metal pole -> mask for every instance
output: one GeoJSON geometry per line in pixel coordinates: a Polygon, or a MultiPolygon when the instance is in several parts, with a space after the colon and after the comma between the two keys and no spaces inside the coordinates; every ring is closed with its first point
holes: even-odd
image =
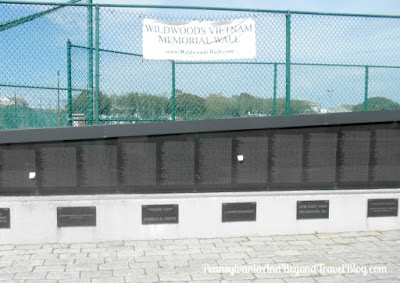
{"type": "Polygon", "coordinates": [[[274,82],[273,99],[273,113],[272,113],[274,116],[277,115],[276,99],[277,91],[277,65],[275,62],[274,67],[274,82]]]}
{"type": "Polygon", "coordinates": [[[95,124],[98,125],[99,123],[99,117],[100,113],[99,104],[99,76],[99,47],[99,7],[100,6],[96,5],[95,10],[95,64],[96,66],[95,83],[95,124]]]}
{"type": "Polygon", "coordinates": [[[57,110],[59,114],[60,112],[60,71],[57,71],[57,110]]]}
{"type": "Polygon", "coordinates": [[[176,97],[175,80],[175,61],[172,61],[172,120],[175,121],[176,119],[176,97]]]}
{"type": "Polygon", "coordinates": [[[14,123],[13,128],[17,129],[18,128],[17,124],[18,126],[18,119],[19,113],[17,113],[18,109],[17,108],[17,97],[16,90],[14,90],[14,116],[13,114],[14,119],[14,123]]]}
{"type": "Polygon", "coordinates": [[[367,66],[365,66],[365,90],[364,95],[365,93],[364,102],[364,106],[363,111],[368,111],[368,92],[369,76],[369,67],[367,66]]]}
{"type": "MultiPolygon", "coordinates": [[[[89,98],[88,105],[88,117],[87,119],[90,125],[93,123],[93,110],[94,106],[93,101],[93,15],[92,6],[88,6],[88,60],[88,94],[89,98]]],[[[88,4],[90,5],[92,4],[92,0],[88,0],[88,4]]]]}
{"type": "Polygon", "coordinates": [[[291,60],[291,49],[290,45],[291,37],[291,13],[289,10],[286,15],[286,108],[285,112],[286,116],[291,114],[290,104],[291,92],[290,88],[291,88],[290,68],[291,60]]]}
{"type": "Polygon", "coordinates": [[[60,72],[58,69],[57,74],[57,106],[58,120],[58,124],[60,127],[61,123],[60,108],[60,72]]]}
{"type": "Polygon", "coordinates": [[[67,89],[68,97],[68,126],[72,126],[72,89],[71,70],[71,43],[69,39],[67,42],[67,85],[68,91],[67,89]]]}

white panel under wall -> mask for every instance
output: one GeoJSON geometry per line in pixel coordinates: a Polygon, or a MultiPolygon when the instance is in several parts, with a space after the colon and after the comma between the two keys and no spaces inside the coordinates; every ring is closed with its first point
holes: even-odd
{"type": "Polygon", "coordinates": [[[400,229],[400,217],[367,217],[367,199],[393,198],[398,199],[400,195],[400,189],[382,189],[376,190],[329,191],[278,192],[220,193],[186,194],[130,195],[65,196],[37,197],[4,197],[0,199],[0,208],[10,208],[11,224],[10,229],[0,229],[0,244],[13,243],[94,242],[120,240],[161,239],[232,237],[258,235],[274,235],[373,230],[387,230],[400,229]],[[57,207],[71,207],[95,206],[97,215],[96,227],[69,227],[57,228],[57,207]],[[170,224],[142,225],[142,205],[163,205],[166,204],[179,204],[179,224],[170,224]],[[239,202],[257,202],[256,222],[222,222],[222,203],[236,203],[239,202]],[[296,220],[297,201],[310,201],[312,200],[329,200],[329,219],[296,220]]]}

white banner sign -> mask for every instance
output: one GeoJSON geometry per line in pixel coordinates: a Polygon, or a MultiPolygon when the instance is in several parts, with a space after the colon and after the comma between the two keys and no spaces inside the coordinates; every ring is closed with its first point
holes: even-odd
{"type": "Polygon", "coordinates": [[[143,55],[145,59],[164,60],[199,61],[219,60],[242,59],[256,58],[256,49],[255,20],[251,19],[241,19],[229,21],[201,21],[179,22],[163,21],[148,19],[143,19],[143,55]]]}

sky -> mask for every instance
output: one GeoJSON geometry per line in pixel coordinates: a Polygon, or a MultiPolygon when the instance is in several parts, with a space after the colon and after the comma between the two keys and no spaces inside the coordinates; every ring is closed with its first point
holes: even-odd
{"type": "MultiPolygon", "coordinates": [[[[124,4],[153,5],[165,5],[194,6],[217,7],[246,8],[257,9],[290,10],[324,12],[352,13],[373,14],[400,15],[400,0],[278,0],[217,0],[219,1],[211,0],[134,0],[93,0],[93,3],[98,3],[103,4],[107,3],[124,4]]],[[[33,0],[37,2],[55,2],[50,0],[33,0]]]]}
{"type": "MultiPolygon", "coordinates": [[[[400,19],[390,19],[307,16],[295,15],[292,19],[292,61],[300,63],[314,63],[400,66],[400,19]]],[[[57,83],[57,72],[60,71],[60,85],[66,87],[66,42],[69,38],[76,45],[87,45],[87,21],[85,8],[64,8],[48,16],[0,33],[0,63],[0,83],[49,86],[55,87],[57,83]]],[[[160,17],[164,19],[185,20],[206,15],[218,21],[223,14],[230,18],[256,17],[257,27],[257,62],[285,62],[285,15],[262,13],[235,13],[231,12],[217,13],[189,10],[157,10],[157,15],[150,9],[102,9],[100,16],[100,40],[101,48],[137,53],[141,53],[141,18],[146,17],[160,17]]],[[[176,65],[176,87],[184,91],[205,97],[212,93],[231,96],[246,92],[259,97],[271,98],[273,93],[273,66],[225,65],[218,66],[202,65],[176,65]]],[[[292,98],[318,101],[325,107],[336,107],[342,104],[352,104],[363,103],[365,87],[365,68],[292,66],[292,98]]],[[[332,1],[312,0],[249,0],[245,1],[233,0],[168,0],[136,0],[93,0],[93,3],[219,7],[324,12],[400,15],[400,0],[361,1],[341,0],[332,1]]],[[[148,62],[136,57],[118,55],[102,52],[100,56],[100,90],[111,95],[118,95],[133,91],[169,96],[171,89],[171,62],[148,62]]],[[[369,91],[371,96],[385,96],[400,103],[400,69],[390,69],[370,68],[369,73],[369,91]]],[[[72,75],[74,88],[83,89],[87,88],[87,51],[73,48],[72,53],[72,75]]],[[[17,94],[25,97],[35,107],[42,106],[53,109],[56,104],[55,91],[41,91],[18,88],[17,94]],[[39,93],[41,98],[35,99],[39,93]]],[[[42,10],[47,7],[7,5],[3,11],[0,3],[0,23],[42,10]]],[[[277,77],[277,97],[285,97],[285,66],[279,66],[277,77]]],[[[0,87],[0,97],[10,95],[10,88],[0,87]]],[[[66,91],[62,91],[62,100],[65,104],[66,91]]],[[[54,2],[46,0],[38,0],[35,2],[54,2]]]]}

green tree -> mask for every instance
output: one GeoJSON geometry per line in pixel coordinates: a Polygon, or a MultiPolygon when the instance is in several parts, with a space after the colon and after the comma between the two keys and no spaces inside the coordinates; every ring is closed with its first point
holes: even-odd
{"type": "MultiPolygon", "coordinates": [[[[302,100],[291,99],[290,104],[291,115],[302,114],[312,114],[316,113],[309,103],[309,102],[302,100]]],[[[285,115],[286,113],[286,101],[284,98],[280,98],[276,100],[277,115],[285,115]]]]}
{"type": "Polygon", "coordinates": [[[153,95],[145,93],[130,92],[130,93],[123,95],[119,95],[114,97],[113,105],[113,115],[127,119],[147,119],[152,120],[167,119],[171,112],[171,107],[169,98],[161,96],[153,95]]]}
{"type": "Polygon", "coordinates": [[[113,104],[112,111],[113,115],[118,116],[116,117],[131,118],[137,117],[136,116],[139,111],[140,107],[140,97],[139,93],[134,92],[130,92],[130,93],[123,95],[114,96],[113,99],[113,104]]]}
{"type": "Polygon", "coordinates": [[[169,98],[165,97],[148,94],[141,94],[137,111],[140,118],[145,119],[156,120],[165,119],[170,112],[170,102],[169,98]]]}
{"type": "Polygon", "coordinates": [[[237,106],[234,99],[232,98],[226,97],[220,94],[210,94],[210,95],[206,97],[205,102],[206,107],[205,116],[208,119],[220,118],[229,117],[238,117],[239,114],[236,106],[237,106]]]}
{"type": "MultiPolygon", "coordinates": [[[[75,114],[85,114],[85,117],[88,118],[89,110],[92,106],[89,102],[90,102],[90,96],[88,91],[83,91],[77,96],[72,98],[72,112],[75,114]]],[[[99,102],[100,110],[99,108],[100,113],[98,114],[103,115],[108,115],[111,113],[112,107],[112,99],[107,95],[100,92],[99,95],[99,102]]],[[[68,111],[68,104],[66,107],[66,111],[68,111]]]]}
{"type": "Polygon", "coordinates": [[[195,119],[199,119],[203,118],[206,108],[205,99],[199,96],[192,94],[188,93],[184,93],[178,89],[176,91],[176,116],[185,120],[195,119]]]}
{"type": "Polygon", "coordinates": [[[316,113],[316,112],[307,101],[301,100],[291,100],[291,114],[295,115],[298,114],[312,114],[316,113]]]}
{"type": "MultiPolygon", "coordinates": [[[[387,98],[381,97],[373,97],[368,99],[368,111],[378,111],[395,110],[399,110],[400,108],[400,104],[395,102],[392,100],[387,98]]],[[[364,103],[354,105],[352,111],[355,112],[363,111],[364,109],[364,103]]]]}
{"type": "Polygon", "coordinates": [[[271,99],[265,99],[253,96],[247,93],[241,93],[240,95],[236,96],[233,97],[234,100],[236,105],[238,116],[242,117],[256,115],[268,115],[272,114],[272,101],[269,100],[271,99]]]}

